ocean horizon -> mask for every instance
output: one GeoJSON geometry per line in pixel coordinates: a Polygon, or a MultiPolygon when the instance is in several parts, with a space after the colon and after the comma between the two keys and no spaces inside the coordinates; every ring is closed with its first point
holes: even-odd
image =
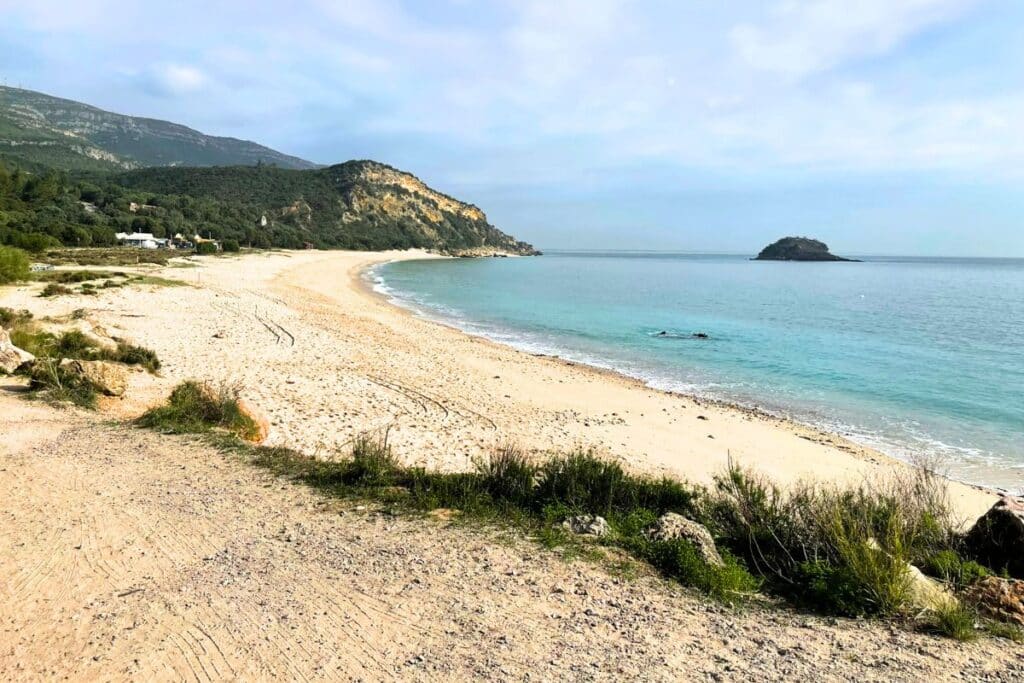
{"type": "Polygon", "coordinates": [[[937,458],[952,478],[1017,493],[1024,491],[1024,328],[1024,258],[842,255],[863,259],[862,263],[755,262],[748,255],[626,250],[546,250],[544,257],[401,261],[379,265],[368,273],[375,289],[417,314],[528,352],[555,356],[622,373],[657,388],[754,407],[835,433],[903,460],[937,458]]]}

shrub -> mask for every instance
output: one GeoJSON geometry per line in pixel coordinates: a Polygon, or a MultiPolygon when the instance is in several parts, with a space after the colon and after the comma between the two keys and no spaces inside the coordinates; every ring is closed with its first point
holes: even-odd
{"type": "Polygon", "coordinates": [[[976,640],[979,635],[975,625],[977,616],[971,609],[957,602],[949,601],[940,606],[931,613],[929,621],[926,626],[929,630],[962,642],[970,642],[976,640]]]}
{"type": "Polygon", "coordinates": [[[668,541],[639,542],[637,548],[638,554],[662,572],[685,585],[694,587],[720,600],[734,601],[758,590],[760,582],[753,576],[729,554],[723,554],[724,566],[719,567],[705,563],[691,543],[682,538],[668,541]]]}
{"type": "Polygon", "coordinates": [[[101,355],[102,359],[132,365],[140,366],[152,373],[157,371],[161,366],[160,360],[155,352],[149,349],[129,344],[120,340],[117,344],[117,349],[113,351],[104,351],[101,355]]]}
{"type": "Polygon", "coordinates": [[[693,516],[699,494],[696,490],[668,478],[655,479],[627,474],[619,464],[599,457],[592,451],[577,450],[566,455],[552,457],[539,468],[536,498],[536,504],[542,507],[555,502],[575,511],[601,515],[606,517],[628,513],[643,508],[654,510],[659,514],[670,511],[693,516]]]}
{"type": "Polygon", "coordinates": [[[195,253],[199,255],[204,255],[215,254],[217,250],[216,245],[210,242],[201,242],[196,244],[195,249],[195,253]]]}
{"type": "Polygon", "coordinates": [[[387,441],[387,433],[378,440],[365,435],[360,436],[355,440],[352,449],[350,466],[345,473],[345,482],[362,486],[390,486],[394,484],[394,476],[398,468],[398,463],[387,441]]]}
{"type": "Polygon", "coordinates": [[[136,420],[138,425],[167,433],[202,433],[217,429],[222,429],[246,439],[253,439],[258,433],[259,427],[239,406],[238,389],[224,385],[217,390],[194,381],[187,381],[178,385],[172,392],[166,404],[149,410],[136,420]]]}
{"type": "Polygon", "coordinates": [[[237,240],[231,239],[227,239],[222,241],[222,250],[225,252],[240,252],[240,246],[237,240]]]}
{"type": "Polygon", "coordinates": [[[51,282],[45,286],[39,295],[41,297],[49,297],[61,295],[67,295],[73,293],[71,289],[61,284],[51,282]]]}
{"type": "Polygon", "coordinates": [[[927,559],[922,568],[926,573],[930,575],[952,584],[957,588],[963,588],[989,575],[989,571],[975,561],[962,559],[955,550],[941,550],[927,559]]]}
{"type": "Polygon", "coordinates": [[[504,501],[521,506],[529,506],[533,497],[534,479],[537,473],[537,467],[531,463],[522,450],[513,445],[503,445],[489,458],[477,463],[477,470],[482,480],[481,485],[494,500],[504,501]]]}
{"type": "Polygon", "coordinates": [[[716,479],[716,496],[709,505],[712,529],[778,591],[799,602],[841,614],[892,614],[906,607],[910,578],[907,567],[952,546],[953,533],[943,480],[928,469],[898,470],[888,481],[846,490],[802,485],[785,492],[763,479],[731,464],[726,473],[716,479]],[[828,589],[833,583],[839,588],[833,596],[828,589]]]}
{"type": "Polygon", "coordinates": [[[30,387],[33,391],[45,393],[46,398],[54,402],[69,402],[84,408],[94,409],[97,403],[97,392],[95,388],[90,382],[80,375],[68,372],[59,366],[59,362],[54,359],[38,359],[33,365],[30,376],[30,387]]]}
{"type": "Polygon", "coordinates": [[[0,285],[28,279],[30,275],[30,264],[28,256],[23,250],[12,247],[0,246],[0,285]]]}
{"type": "Polygon", "coordinates": [[[27,323],[33,318],[33,314],[27,310],[16,311],[10,308],[0,307],[0,327],[10,330],[27,323]]]}

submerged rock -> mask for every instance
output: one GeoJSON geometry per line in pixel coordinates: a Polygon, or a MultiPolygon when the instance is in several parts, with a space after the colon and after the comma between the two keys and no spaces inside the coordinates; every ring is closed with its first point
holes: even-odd
{"type": "Polygon", "coordinates": [[[0,328],[0,369],[9,374],[15,372],[21,365],[36,360],[34,355],[15,346],[11,341],[8,331],[4,328],[0,328]]]}
{"type": "Polygon", "coordinates": [[[607,521],[602,517],[595,515],[579,515],[570,517],[563,522],[562,527],[575,534],[599,537],[607,536],[610,532],[610,527],[607,521]]]}
{"type": "Polygon", "coordinates": [[[1007,571],[1011,577],[1024,580],[1024,501],[1004,496],[984,515],[980,518],[968,532],[964,540],[969,554],[977,561],[997,571],[1007,571]]]}
{"type": "Polygon", "coordinates": [[[668,541],[680,539],[684,539],[693,545],[704,562],[710,565],[719,566],[724,565],[713,538],[707,528],[701,524],[676,513],[669,512],[663,515],[643,533],[651,541],[668,541]]]}
{"type": "Polygon", "coordinates": [[[785,237],[764,248],[754,260],[808,261],[831,262],[849,262],[857,260],[840,257],[830,253],[826,244],[818,240],[802,237],[785,237]]]}

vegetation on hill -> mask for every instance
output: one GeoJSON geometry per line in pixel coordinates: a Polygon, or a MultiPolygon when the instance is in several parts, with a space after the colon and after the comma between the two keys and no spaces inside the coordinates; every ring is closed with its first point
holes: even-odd
{"type": "Polygon", "coordinates": [[[382,249],[427,248],[450,252],[481,250],[533,253],[532,247],[517,241],[490,225],[481,210],[433,191],[414,177],[376,162],[350,162],[323,169],[299,171],[263,165],[203,168],[149,168],[116,175],[82,174],[73,177],[56,170],[32,173],[0,163],[0,243],[37,253],[61,246],[114,246],[116,232],[147,232],[159,237],[198,235],[248,247],[382,249]]]}
{"type": "Polygon", "coordinates": [[[314,168],[315,164],[248,141],[206,135],[184,126],[165,121],[123,115],[105,111],[85,104],[23,89],[0,87],[0,158],[70,170],[107,170],[169,165],[199,166],[268,163],[288,168],[314,168]]]}
{"type": "Polygon", "coordinates": [[[841,262],[855,260],[837,256],[830,253],[827,245],[821,241],[804,237],[785,237],[764,248],[754,260],[807,261],[818,261],[841,262]]]}

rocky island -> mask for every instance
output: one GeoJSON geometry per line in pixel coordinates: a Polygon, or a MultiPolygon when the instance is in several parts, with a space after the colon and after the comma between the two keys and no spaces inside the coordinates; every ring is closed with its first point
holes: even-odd
{"type": "Polygon", "coordinates": [[[805,261],[851,262],[858,260],[840,257],[830,253],[826,244],[818,240],[802,237],[785,237],[764,248],[754,260],[805,261]]]}

